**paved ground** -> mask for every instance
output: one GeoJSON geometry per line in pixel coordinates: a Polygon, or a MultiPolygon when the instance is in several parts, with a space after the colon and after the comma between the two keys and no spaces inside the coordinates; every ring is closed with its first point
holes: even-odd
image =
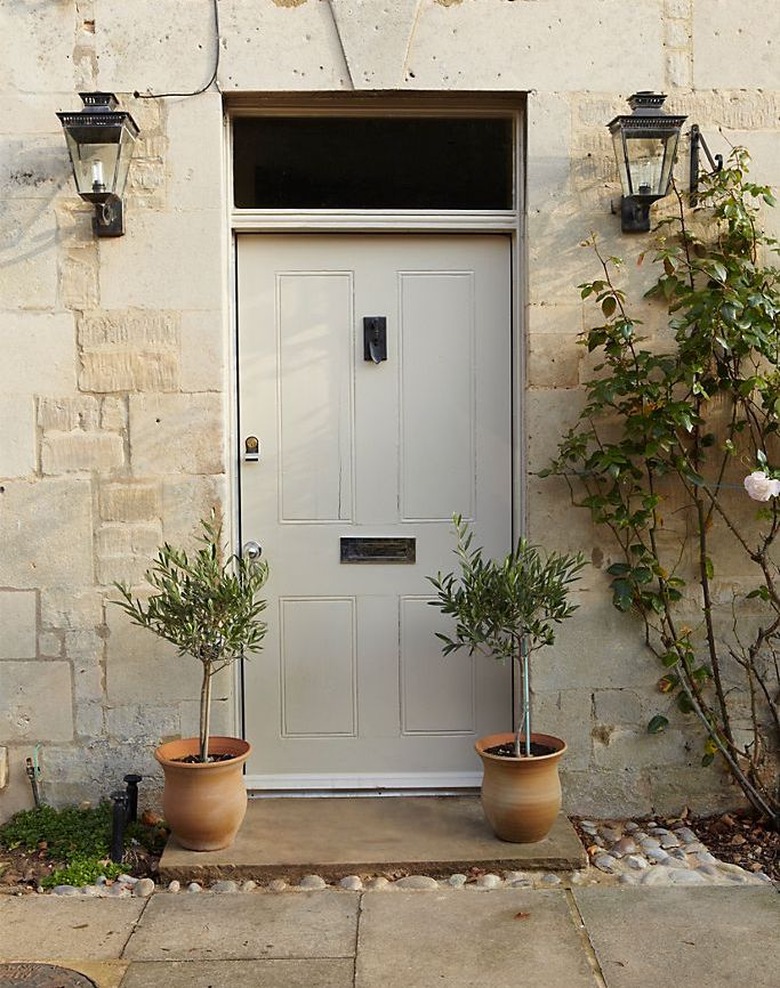
{"type": "Polygon", "coordinates": [[[11,962],[48,962],[83,972],[103,988],[363,988],[432,988],[436,985],[505,988],[776,988],[780,982],[780,896],[774,887],[644,888],[591,886],[587,888],[540,890],[518,889],[349,892],[344,890],[179,894],[160,892],[147,899],[96,900],[88,897],[8,896],[0,898],[0,987],[18,982],[2,981],[2,965],[11,962]]]}

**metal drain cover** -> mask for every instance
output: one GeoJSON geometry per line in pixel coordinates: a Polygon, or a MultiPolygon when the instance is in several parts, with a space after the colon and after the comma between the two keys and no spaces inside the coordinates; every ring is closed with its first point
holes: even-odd
{"type": "Polygon", "coordinates": [[[38,963],[10,963],[0,965],[0,988],[54,988],[97,988],[96,983],[82,974],[72,970],[48,964],[38,963]]]}

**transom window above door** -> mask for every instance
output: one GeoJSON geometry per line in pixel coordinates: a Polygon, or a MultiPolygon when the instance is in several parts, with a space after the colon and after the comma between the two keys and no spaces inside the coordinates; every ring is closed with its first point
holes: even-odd
{"type": "Polygon", "coordinates": [[[510,115],[482,116],[271,116],[234,118],[233,125],[234,206],[239,209],[490,210],[508,210],[514,208],[514,120],[510,115]]]}

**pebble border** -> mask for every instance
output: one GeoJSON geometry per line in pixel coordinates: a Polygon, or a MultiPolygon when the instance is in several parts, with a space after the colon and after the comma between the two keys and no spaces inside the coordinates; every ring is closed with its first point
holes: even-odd
{"type": "Polygon", "coordinates": [[[773,884],[764,872],[751,872],[731,863],[720,861],[699,841],[694,832],[684,825],[665,827],[652,820],[637,822],[580,820],[579,828],[591,841],[587,850],[591,867],[571,872],[509,871],[501,875],[489,873],[473,877],[457,873],[444,880],[417,874],[392,879],[382,876],[366,877],[348,875],[330,884],[319,875],[306,875],[295,885],[278,878],[265,884],[252,881],[217,880],[207,886],[194,882],[184,885],[175,880],[159,888],[152,879],[121,875],[112,882],[102,876],[94,885],[80,887],[61,885],[50,890],[52,895],[112,898],[147,898],[157,892],[197,894],[206,891],[213,893],[311,891],[332,888],[355,892],[400,889],[426,890],[461,889],[482,891],[499,888],[545,889],[600,884],[664,887],[673,886],[740,886],[773,884]]]}

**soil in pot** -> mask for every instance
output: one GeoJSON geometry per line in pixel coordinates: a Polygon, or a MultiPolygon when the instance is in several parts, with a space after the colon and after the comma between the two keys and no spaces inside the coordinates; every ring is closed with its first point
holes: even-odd
{"type": "MultiPolygon", "coordinates": [[[[512,758],[516,757],[514,741],[500,744],[494,745],[484,749],[488,754],[504,757],[512,758]]],[[[553,754],[557,749],[551,746],[539,743],[532,740],[530,746],[530,751],[531,757],[539,757],[553,754]]],[[[526,752],[525,743],[522,741],[520,757],[527,757],[526,752]]]]}

